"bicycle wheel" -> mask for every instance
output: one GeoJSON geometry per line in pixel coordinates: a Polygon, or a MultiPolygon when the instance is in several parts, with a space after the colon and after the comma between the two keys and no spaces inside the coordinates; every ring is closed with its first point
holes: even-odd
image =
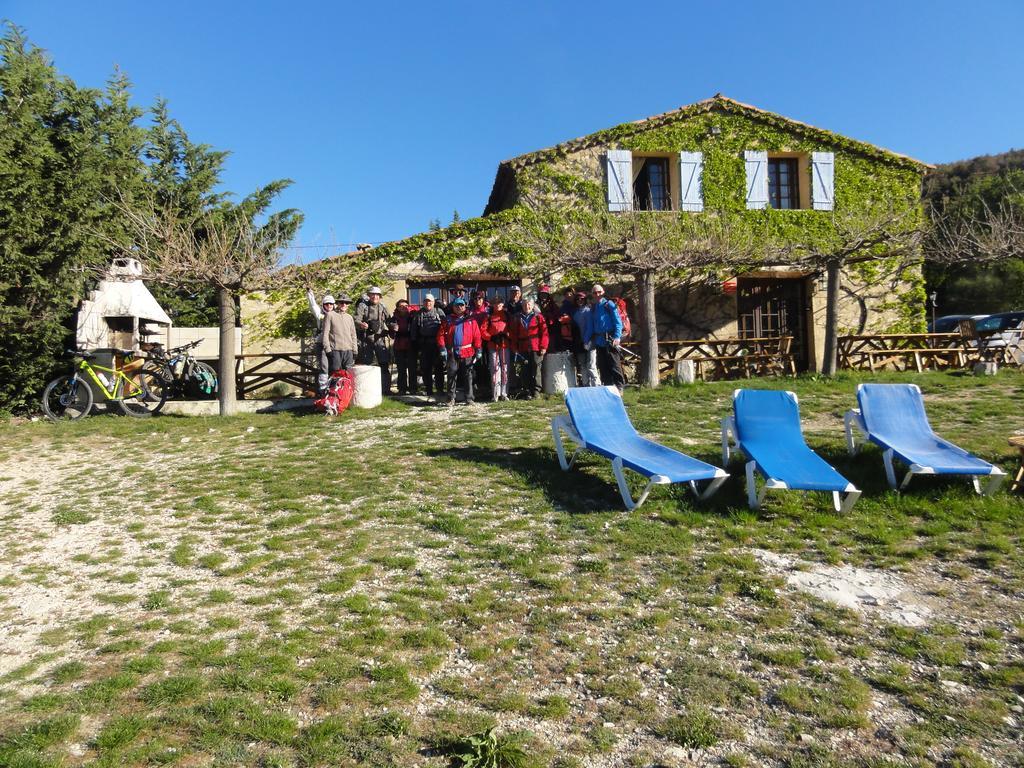
{"type": "Polygon", "coordinates": [[[138,380],[144,390],[144,399],[149,405],[150,414],[159,413],[169,396],[173,382],[168,378],[164,369],[149,369],[145,368],[139,373],[138,380]]]}
{"type": "Polygon", "coordinates": [[[176,392],[176,388],[173,373],[167,366],[149,363],[143,367],[140,376],[141,384],[146,391],[148,399],[152,401],[174,399],[176,392]]]}
{"type": "Polygon", "coordinates": [[[47,417],[55,421],[64,419],[77,420],[89,414],[93,404],[93,394],[88,384],[76,376],[64,375],[50,382],[45,389],[42,398],[42,407],[47,417]]]}
{"type": "Polygon", "coordinates": [[[150,417],[161,408],[166,397],[156,400],[150,400],[150,394],[141,383],[141,375],[131,379],[121,381],[121,386],[130,387],[116,402],[121,411],[126,415],[138,418],[150,417]]]}
{"type": "Polygon", "coordinates": [[[218,394],[218,378],[214,369],[209,365],[200,361],[195,361],[191,369],[187,385],[190,395],[197,399],[215,399],[218,394]]]}

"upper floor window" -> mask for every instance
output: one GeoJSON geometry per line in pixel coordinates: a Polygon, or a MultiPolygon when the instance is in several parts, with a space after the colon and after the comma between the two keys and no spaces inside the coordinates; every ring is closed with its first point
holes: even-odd
{"type": "Polygon", "coordinates": [[[618,212],[637,210],[664,211],[703,211],[703,154],[699,151],[680,151],[678,155],[644,156],[634,157],[631,150],[609,149],[605,158],[608,210],[618,212]]]}
{"type": "Polygon", "coordinates": [[[770,154],[764,150],[747,150],[743,152],[746,171],[746,209],[801,209],[834,210],[834,171],[835,160],[833,152],[814,152],[810,153],[780,152],[770,154]]]}
{"type": "Polygon", "coordinates": [[[768,158],[768,178],[769,206],[774,209],[796,209],[801,207],[799,163],[797,158],[768,158]]]}
{"type": "Polygon", "coordinates": [[[671,184],[668,158],[647,157],[634,159],[634,181],[633,186],[636,210],[663,211],[672,209],[671,184]]]}

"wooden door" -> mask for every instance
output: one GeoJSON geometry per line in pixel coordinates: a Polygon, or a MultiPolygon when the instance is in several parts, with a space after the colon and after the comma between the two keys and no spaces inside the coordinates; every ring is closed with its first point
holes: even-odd
{"type": "Polygon", "coordinates": [[[806,321],[806,278],[738,278],[737,285],[738,330],[740,338],[771,338],[790,335],[793,339],[791,351],[798,371],[806,371],[809,367],[809,344],[806,321]]]}

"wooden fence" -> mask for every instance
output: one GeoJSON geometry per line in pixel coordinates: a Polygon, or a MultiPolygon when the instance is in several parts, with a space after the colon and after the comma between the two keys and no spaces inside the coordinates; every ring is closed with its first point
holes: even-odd
{"type": "Polygon", "coordinates": [[[236,388],[239,399],[258,390],[282,382],[297,387],[301,390],[315,390],[318,367],[312,355],[299,352],[289,353],[245,354],[236,356],[236,388]]]}

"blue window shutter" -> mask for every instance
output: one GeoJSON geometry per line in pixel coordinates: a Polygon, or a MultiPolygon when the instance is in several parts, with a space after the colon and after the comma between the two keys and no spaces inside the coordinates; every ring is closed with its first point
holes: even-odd
{"type": "Polygon", "coordinates": [[[768,190],[767,165],[768,159],[767,151],[746,150],[744,154],[746,173],[746,209],[762,209],[767,208],[769,199],[768,190]]]}
{"type": "Polygon", "coordinates": [[[812,207],[816,210],[834,210],[834,154],[830,152],[813,152],[812,157],[812,207]]]}
{"type": "Polygon", "coordinates": [[[679,157],[680,185],[680,211],[704,211],[702,180],[703,164],[703,154],[699,152],[680,152],[679,157]]]}
{"type": "Polygon", "coordinates": [[[609,211],[631,211],[633,207],[632,160],[631,150],[608,150],[606,162],[607,176],[607,198],[609,211]]]}

